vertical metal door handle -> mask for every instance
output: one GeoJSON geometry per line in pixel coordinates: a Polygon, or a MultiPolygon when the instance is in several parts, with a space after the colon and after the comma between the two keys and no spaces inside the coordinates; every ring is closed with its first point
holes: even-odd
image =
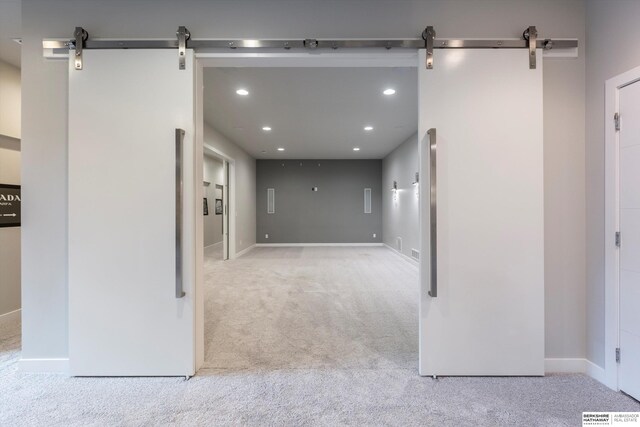
{"type": "Polygon", "coordinates": [[[427,294],[432,297],[437,297],[437,209],[437,157],[436,134],[436,128],[430,128],[427,133],[429,137],[430,159],[430,289],[427,294]]]}
{"type": "Polygon", "coordinates": [[[183,214],[182,210],[183,204],[183,143],[185,132],[184,130],[175,128],[175,148],[176,152],[175,159],[175,166],[176,170],[175,181],[175,225],[176,229],[175,233],[175,254],[176,294],[176,298],[181,298],[185,296],[183,289],[183,269],[182,248],[183,244],[182,240],[183,214]]]}

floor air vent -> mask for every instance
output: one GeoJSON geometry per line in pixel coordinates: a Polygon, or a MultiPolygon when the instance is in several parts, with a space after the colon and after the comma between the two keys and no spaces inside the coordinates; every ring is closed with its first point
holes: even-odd
{"type": "Polygon", "coordinates": [[[414,249],[412,249],[411,252],[411,257],[416,260],[419,260],[420,258],[420,252],[418,250],[414,249]]]}

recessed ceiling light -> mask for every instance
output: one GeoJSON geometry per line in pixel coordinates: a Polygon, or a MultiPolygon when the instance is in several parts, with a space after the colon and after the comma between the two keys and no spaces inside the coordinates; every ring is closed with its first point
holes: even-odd
{"type": "Polygon", "coordinates": [[[277,148],[278,151],[284,151],[285,149],[281,147],[277,148]]]}
{"type": "Polygon", "coordinates": [[[365,126],[364,129],[365,131],[369,131],[373,130],[373,127],[371,126],[365,126]]]}
{"type": "Polygon", "coordinates": [[[392,95],[396,93],[395,89],[389,88],[383,91],[384,96],[385,95],[392,95]]]}
{"type": "Polygon", "coordinates": [[[359,147],[355,147],[354,146],[353,151],[360,151],[360,148],[359,147]]]}
{"type": "Polygon", "coordinates": [[[246,96],[250,93],[245,89],[240,89],[236,90],[237,95],[246,96]]]}
{"type": "Polygon", "coordinates": [[[262,130],[265,131],[271,131],[272,129],[272,128],[268,126],[266,126],[262,127],[262,130]]]}

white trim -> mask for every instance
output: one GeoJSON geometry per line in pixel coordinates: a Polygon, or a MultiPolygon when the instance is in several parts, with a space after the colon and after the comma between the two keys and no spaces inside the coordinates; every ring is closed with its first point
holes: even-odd
{"type": "Polygon", "coordinates": [[[605,370],[599,366],[588,360],[583,358],[545,358],[545,373],[581,373],[589,376],[602,383],[605,383],[605,370]]]}
{"type": "Polygon", "coordinates": [[[391,246],[385,243],[384,246],[392,251],[393,251],[393,253],[397,255],[409,263],[413,266],[417,268],[419,268],[419,262],[411,257],[407,256],[391,246]]]}
{"type": "Polygon", "coordinates": [[[256,244],[253,244],[248,247],[240,251],[235,254],[235,258],[238,258],[244,255],[252,250],[256,247],[256,244]]]}
{"type": "Polygon", "coordinates": [[[211,247],[223,244],[223,241],[219,241],[221,242],[217,242],[213,244],[206,246],[205,245],[204,249],[212,248],[211,247]]]}
{"type": "Polygon", "coordinates": [[[545,358],[545,373],[586,373],[587,369],[587,360],[583,358],[545,358]]]}
{"type": "Polygon", "coordinates": [[[379,247],[385,245],[382,243],[258,243],[254,246],[259,247],[370,247],[377,246],[379,247]]]}
{"type": "Polygon", "coordinates": [[[50,373],[69,374],[69,358],[52,358],[50,359],[20,359],[18,363],[19,368],[22,372],[31,373],[50,373]]]}
{"type": "Polygon", "coordinates": [[[13,322],[22,320],[21,319],[21,309],[19,309],[0,315],[0,324],[5,323],[13,322]]]}
{"type": "Polygon", "coordinates": [[[621,88],[640,80],[640,66],[607,80],[605,86],[605,230],[604,250],[605,254],[605,326],[604,349],[605,353],[603,383],[612,389],[618,390],[618,366],[615,360],[615,350],[618,346],[619,340],[619,252],[614,240],[615,232],[619,230],[619,194],[618,175],[619,171],[618,134],[615,129],[613,117],[619,109],[619,92],[621,88]]]}
{"type": "Polygon", "coordinates": [[[588,360],[585,360],[586,364],[586,368],[585,373],[589,376],[602,383],[606,385],[606,376],[605,369],[588,360]]]}

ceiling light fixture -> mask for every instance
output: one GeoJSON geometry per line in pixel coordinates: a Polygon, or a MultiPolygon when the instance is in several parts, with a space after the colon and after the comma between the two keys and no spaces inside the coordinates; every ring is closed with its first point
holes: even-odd
{"type": "Polygon", "coordinates": [[[277,148],[278,151],[284,151],[285,149],[281,147],[277,148]]]}
{"type": "Polygon", "coordinates": [[[353,151],[360,151],[360,148],[359,147],[355,147],[354,146],[353,151]]]}
{"type": "Polygon", "coordinates": [[[262,130],[265,131],[271,131],[272,129],[272,128],[268,126],[266,126],[262,127],[262,130]]]}
{"type": "Polygon", "coordinates": [[[391,88],[387,88],[389,89],[385,89],[383,92],[384,95],[392,95],[396,93],[396,90],[391,88]]]}
{"type": "Polygon", "coordinates": [[[248,90],[244,89],[239,89],[235,91],[237,94],[243,96],[247,96],[249,94],[248,90]]]}
{"type": "Polygon", "coordinates": [[[373,130],[373,127],[371,126],[365,126],[364,129],[365,131],[369,131],[373,130]]]}

